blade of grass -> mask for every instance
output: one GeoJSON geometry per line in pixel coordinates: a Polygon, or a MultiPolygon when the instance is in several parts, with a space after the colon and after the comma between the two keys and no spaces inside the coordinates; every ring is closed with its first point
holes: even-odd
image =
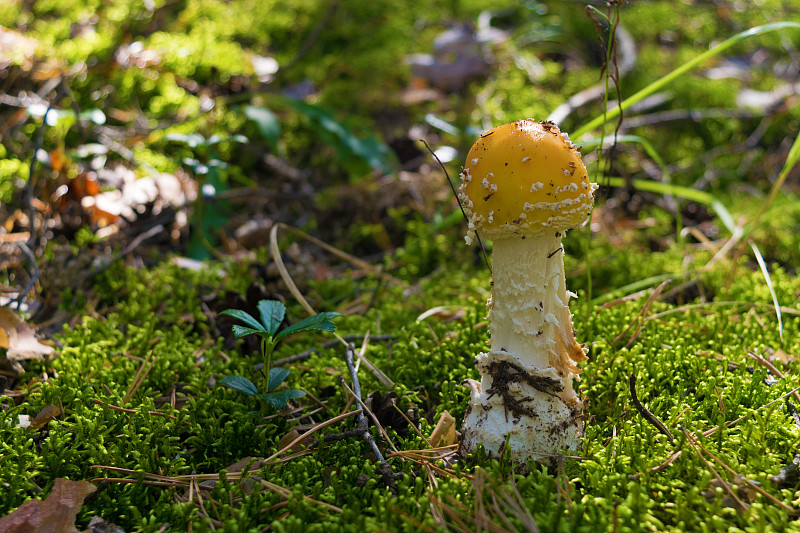
{"type": "MultiPolygon", "coordinates": [[[[628,143],[633,143],[640,144],[645,152],[659,168],[664,183],[671,184],[671,174],[663,159],[653,145],[645,138],[638,135],[626,134],[621,135],[617,135],[613,142],[603,141],[603,137],[590,139],[576,144],[582,148],[590,148],[597,147],[604,148],[611,144],[628,143]]],[[[681,231],[683,226],[681,210],[673,195],[673,200],[676,204],[675,210],[676,222],[676,239],[683,250],[683,235],[681,231]]]]}
{"type": "MultiPolygon", "coordinates": [[[[630,185],[639,190],[674,196],[696,202],[711,208],[716,213],[720,220],[733,235],[737,232],[733,217],[724,205],[710,193],[667,183],[639,179],[628,182],[622,178],[616,177],[607,178],[606,185],[614,187],[625,187],[630,185]]],[[[776,295],[769,271],[759,250],[752,240],[747,239],[747,235],[757,223],[760,218],[774,199],[790,172],[800,160],[800,134],[795,139],[777,181],[774,184],[766,201],[762,206],[759,212],[742,235],[740,242],[746,242],[750,244],[768,287],[775,307],[781,341],[783,341],[783,332],[781,307],[776,295]]]]}
{"type": "MultiPolygon", "coordinates": [[[[645,138],[638,135],[630,134],[617,135],[616,143],[637,143],[641,145],[645,152],[659,167],[663,174],[669,174],[664,161],[651,143],[645,138]]],[[[600,146],[601,142],[601,138],[591,138],[584,141],[574,143],[582,149],[589,148],[594,148],[600,146]]],[[[612,144],[607,140],[602,140],[604,148],[612,144]]]]}
{"type": "Polygon", "coordinates": [[[774,288],[768,268],[758,248],[754,242],[750,241],[749,242],[764,277],[772,298],[778,322],[779,335],[782,343],[784,339],[783,336],[782,317],[781,308],[776,294],[774,288]]]}
{"type": "Polygon", "coordinates": [[[701,54],[672,71],[621,102],[618,107],[611,109],[604,109],[603,113],[576,130],[570,135],[574,140],[579,139],[588,132],[601,126],[618,116],[622,112],[638,102],[656,92],[704,62],[722,53],[733,46],[752,37],[783,29],[791,29],[800,30],[800,23],[788,21],[783,21],[755,27],[739,33],[701,54]]]}
{"type": "MultiPolygon", "coordinates": [[[[612,79],[611,68],[612,57],[616,67],[616,50],[615,46],[616,30],[618,26],[620,13],[619,6],[615,8],[613,21],[608,17],[612,14],[611,4],[608,4],[609,16],[592,6],[587,6],[585,10],[594,23],[601,45],[603,44],[600,26],[594,17],[595,15],[606,20],[609,25],[609,33],[606,41],[605,60],[603,70],[604,77],[603,108],[602,120],[604,125],[608,118],[607,114],[609,98],[609,83],[612,79]]],[[[588,258],[592,234],[591,224],[593,209],[593,205],[588,217],[589,222],[586,226],[584,245],[585,249],[586,285],[586,297],[587,313],[592,313],[592,265],[588,258]]],[[[601,148],[598,153],[594,180],[596,184],[603,164],[602,158],[603,153],[601,148]]],[[[617,70],[617,76],[614,80],[617,93],[621,94],[617,70]]],[[[599,144],[602,149],[604,142],[605,129],[602,129],[599,144]]],[[[615,129],[614,136],[614,144],[616,144],[617,132],[615,129]]],[[[623,109],[619,108],[617,114],[621,113],[623,109]]]]}

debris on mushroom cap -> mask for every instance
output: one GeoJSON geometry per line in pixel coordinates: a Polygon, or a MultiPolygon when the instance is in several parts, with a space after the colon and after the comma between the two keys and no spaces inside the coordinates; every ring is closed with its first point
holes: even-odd
{"type": "Polygon", "coordinates": [[[586,220],[593,203],[593,193],[597,185],[590,182],[578,149],[553,123],[521,120],[492,129],[479,138],[469,152],[459,188],[459,198],[470,221],[481,234],[491,239],[505,236],[509,233],[534,234],[547,230],[561,231],[580,226],[586,220]]]}

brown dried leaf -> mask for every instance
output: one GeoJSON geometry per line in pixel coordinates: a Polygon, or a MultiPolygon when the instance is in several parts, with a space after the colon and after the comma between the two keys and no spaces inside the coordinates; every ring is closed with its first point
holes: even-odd
{"type": "Polygon", "coordinates": [[[42,408],[28,427],[29,430],[36,430],[46,425],[50,421],[63,413],[58,406],[53,405],[49,405],[42,408]]]}
{"type": "MultiPolygon", "coordinates": [[[[294,441],[299,437],[300,437],[300,433],[295,429],[293,429],[287,433],[280,439],[277,447],[280,450],[284,449],[287,445],[294,441]]],[[[309,445],[312,440],[310,435],[308,439],[303,439],[297,443],[292,447],[289,450],[293,452],[301,451],[304,447],[309,445]]]]}
{"type": "MultiPolygon", "coordinates": [[[[229,473],[236,473],[244,471],[246,467],[249,470],[257,470],[259,467],[259,463],[264,459],[261,457],[252,457],[248,456],[226,467],[225,470],[229,473]]],[[[282,448],[280,445],[278,449],[282,448]]]]}
{"type": "Polygon", "coordinates": [[[779,362],[784,366],[788,366],[790,363],[798,361],[798,357],[794,357],[794,354],[790,354],[779,348],[774,351],[768,350],[768,358],[772,363],[779,362]]]}
{"type": "Polygon", "coordinates": [[[456,430],[456,421],[448,411],[444,411],[441,416],[429,439],[428,439],[432,447],[435,448],[447,446],[457,443],[456,430]]]}
{"type": "MultiPolygon", "coordinates": [[[[754,501],[758,492],[749,485],[746,477],[739,473],[735,474],[732,482],[729,482],[717,479],[713,480],[709,483],[708,489],[702,493],[708,501],[712,501],[716,496],[716,489],[720,488],[726,490],[735,489],[737,496],[746,507],[754,501]]],[[[733,508],[742,511],[744,511],[736,500],[730,496],[726,495],[722,501],[723,506],[733,508]]]]}
{"type": "Polygon", "coordinates": [[[430,317],[434,317],[445,323],[463,319],[466,315],[466,310],[460,306],[440,306],[429,309],[417,317],[417,321],[423,321],[430,317]]]}
{"type": "Polygon", "coordinates": [[[35,336],[32,328],[7,307],[2,307],[0,310],[0,348],[6,348],[7,352],[6,357],[12,361],[17,361],[36,358],[51,354],[54,351],[52,347],[43,344],[38,341],[35,336]]]}
{"type": "Polygon", "coordinates": [[[57,478],[49,495],[45,500],[34,500],[27,502],[8,515],[0,519],[0,532],[5,533],[78,533],[75,523],[75,519],[86,497],[97,489],[93,484],[83,481],[73,481],[57,478]]]}

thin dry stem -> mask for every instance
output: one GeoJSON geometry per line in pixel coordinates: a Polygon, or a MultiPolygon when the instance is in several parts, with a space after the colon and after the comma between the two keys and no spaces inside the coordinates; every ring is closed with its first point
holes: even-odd
{"type": "MultiPolygon", "coordinates": [[[[751,351],[746,351],[747,355],[757,361],[761,365],[768,369],[771,373],[779,379],[783,379],[785,376],[782,372],[775,367],[772,363],[762,356],[755,353],[751,351]]],[[[793,395],[796,400],[800,403],[800,393],[795,392],[793,395]]]]}
{"type": "Polygon", "coordinates": [[[712,473],[720,484],[734,501],[740,506],[742,510],[746,510],[749,506],[739,498],[728,483],[724,481],[720,475],[708,461],[703,456],[697,448],[695,440],[682,425],[678,428],[683,432],[687,439],[687,441],[700,459],[712,473]]]}
{"type": "Polygon", "coordinates": [[[614,339],[614,344],[620,341],[627,333],[635,325],[637,326],[625,347],[629,347],[634,341],[637,338],[646,319],[646,315],[652,305],[664,289],[670,284],[672,280],[665,280],[654,290],[646,302],[639,311],[637,315],[624,331],[614,339]]]}
{"type": "MultiPolygon", "coordinates": [[[[725,427],[729,427],[774,404],[799,391],[800,391],[800,386],[782,395],[778,398],[732,421],[725,421],[725,427]]],[[[676,459],[682,455],[683,450],[675,449],[671,453],[667,460],[656,466],[647,470],[647,473],[653,473],[661,470],[673,463],[676,459]]],[[[719,425],[701,433],[706,439],[720,429],[719,425]]],[[[642,476],[643,472],[639,472],[630,476],[629,479],[636,479],[642,476]]]]}
{"type": "MultiPolygon", "coordinates": [[[[329,251],[336,250],[336,255],[343,254],[360,266],[365,266],[371,270],[376,269],[372,265],[338,250],[296,229],[282,223],[275,223],[270,230],[270,239],[269,246],[271,255],[283,281],[293,296],[310,316],[318,314],[301,293],[288,271],[283,261],[278,244],[277,234],[278,228],[283,228],[311,241],[329,251]]],[[[365,358],[359,357],[388,390],[394,387],[394,382],[390,379],[379,369],[365,358]]],[[[343,344],[347,346],[348,342],[337,333],[334,332],[334,336],[343,344]]]]}
{"type": "Polygon", "coordinates": [[[157,338],[149,343],[153,346],[147,357],[142,363],[134,377],[123,399],[123,404],[127,404],[138,390],[143,383],[153,366],[154,362],[153,357],[155,350],[155,345],[161,338],[157,338]]]}
{"type": "MultiPolygon", "coordinates": [[[[744,476],[741,476],[748,485],[748,486],[762,495],[771,501],[776,505],[790,512],[794,513],[798,512],[794,508],[782,502],[766,491],[757,484],[753,482],[744,476]]],[[[696,439],[694,439],[694,444],[698,446],[702,451],[730,473],[736,475],[740,475],[728,465],[708,450],[696,439]]]]}
{"type": "Polygon", "coordinates": [[[353,391],[346,383],[342,382],[343,387],[354,397],[356,402],[360,405],[362,412],[368,413],[367,414],[378,429],[380,434],[384,437],[389,445],[395,453],[399,453],[397,449],[389,438],[387,433],[380,423],[376,416],[361,399],[357,397],[353,391]]]}
{"type": "Polygon", "coordinates": [[[354,411],[345,413],[323,422],[296,438],[281,449],[261,462],[265,464],[289,450],[311,435],[325,428],[349,417],[361,414],[363,410],[356,410],[354,411]]]}

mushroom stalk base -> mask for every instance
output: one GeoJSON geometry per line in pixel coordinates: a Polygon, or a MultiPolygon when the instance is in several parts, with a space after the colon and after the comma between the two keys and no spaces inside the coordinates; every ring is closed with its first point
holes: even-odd
{"type": "Polygon", "coordinates": [[[471,397],[462,428],[461,455],[473,454],[481,443],[489,457],[500,458],[507,452],[520,473],[528,471],[530,459],[548,466],[556,466],[558,452],[571,453],[577,449],[584,435],[585,410],[582,402],[573,400],[568,403],[558,394],[563,392],[562,380],[549,373],[540,373],[522,368],[514,357],[504,352],[488,352],[476,356],[476,364],[482,375],[481,383],[471,379],[464,382],[471,390],[471,397]]]}

